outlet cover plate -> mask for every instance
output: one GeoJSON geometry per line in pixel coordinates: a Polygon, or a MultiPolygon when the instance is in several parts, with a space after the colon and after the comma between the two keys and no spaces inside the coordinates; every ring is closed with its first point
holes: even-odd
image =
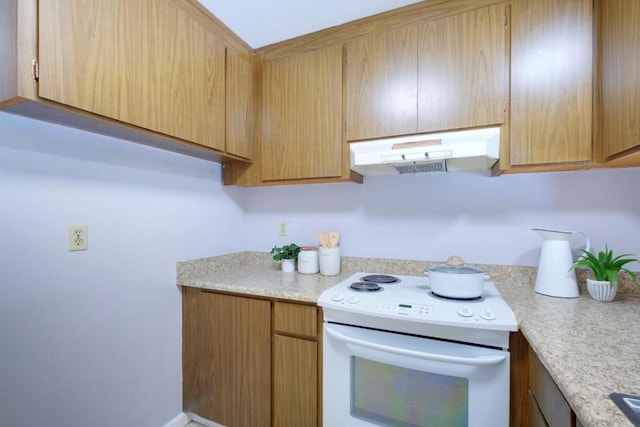
{"type": "Polygon", "coordinates": [[[88,240],[87,225],[70,225],[68,228],[68,251],[79,251],[88,249],[88,240]]]}

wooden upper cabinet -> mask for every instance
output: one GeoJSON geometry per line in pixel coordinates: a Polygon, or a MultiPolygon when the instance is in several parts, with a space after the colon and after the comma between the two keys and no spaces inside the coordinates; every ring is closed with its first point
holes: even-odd
{"type": "Polygon", "coordinates": [[[506,47],[505,12],[505,5],[494,5],[440,19],[429,21],[421,25],[418,42],[418,132],[429,132],[501,124],[505,122],[505,110],[508,60],[506,47]]]}
{"type": "Polygon", "coordinates": [[[263,75],[261,124],[261,177],[262,181],[334,177],[341,177],[342,153],[342,47],[335,46],[264,62],[263,75]]]}
{"type": "Polygon", "coordinates": [[[511,49],[510,154],[508,160],[512,166],[535,165],[576,162],[590,162],[592,158],[592,85],[593,10],[592,0],[515,0],[512,4],[511,49]]]}
{"type": "Polygon", "coordinates": [[[507,49],[504,5],[494,5],[377,34],[347,42],[346,91],[347,140],[352,141],[380,137],[477,127],[504,123],[507,80],[507,49]]]}
{"type": "MultiPolygon", "coordinates": [[[[605,161],[615,156],[623,153],[636,152],[640,146],[640,2],[625,0],[604,0],[599,2],[601,17],[600,37],[601,97],[600,112],[602,123],[602,132],[600,142],[605,161]]],[[[640,160],[636,158],[634,165],[639,166],[640,160]]]]}
{"type": "Polygon", "coordinates": [[[147,41],[149,47],[150,75],[148,91],[152,94],[153,104],[149,106],[155,114],[151,117],[149,129],[222,151],[225,147],[225,48],[222,42],[198,20],[192,16],[174,0],[145,0],[137,3],[146,4],[152,16],[149,21],[153,23],[147,41]]]}
{"type": "Polygon", "coordinates": [[[384,136],[416,133],[417,122],[417,45],[418,27],[414,25],[352,40],[346,43],[346,68],[345,82],[347,141],[354,141],[384,136]]]}
{"type": "Polygon", "coordinates": [[[226,84],[226,152],[231,154],[250,159],[253,157],[253,68],[252,61],[245,59],[239,54],[228,48],[227,53],[226,73],[227,77],[226,84]]]}
{"type": "Polygon", "coordinates": [[[76,0],[38,1],[38,18],[39,32],[38,36],[40,77],[38,87],[39,96],[59,103],[146,128],[149,126],[148,108],[141,108],[143,103],[151,106],[151,100],[147,97],[141,82],[148,79],[150,64],[144,59],[148,54],[147,46],[143,43],[144,33],[137,28],[147,20],[147,11],[140,2],[129,2],[125,0],[109,2],[84,2],[76,0]]]}
{"type": "Polygon", "coordinates": [[[225,124],[225,46],[204,23],[204,18],[197,17],[180,2],[173,0],[159,0],[89,2],[77,0],[39,1],[39,59],[40,67],[39,96],[66,105],[218,150],[224,150],[225,124]]]}

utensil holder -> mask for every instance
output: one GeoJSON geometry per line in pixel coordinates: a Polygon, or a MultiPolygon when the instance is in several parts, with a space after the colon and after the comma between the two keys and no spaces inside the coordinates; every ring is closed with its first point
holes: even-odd
{"type": "Polygon", "coordinates": [[[318,248],[319,266],[320,274],[326,276],[334,276],[340,274],[340,250],[339,246],[330,248],[321,246],[318,248]]]}

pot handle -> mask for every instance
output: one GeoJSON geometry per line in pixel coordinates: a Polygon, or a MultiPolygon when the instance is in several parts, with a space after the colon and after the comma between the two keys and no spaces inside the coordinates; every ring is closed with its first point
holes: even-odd
{"type": "Polygon", "coordinates": [[[484,279],[485,280],[490,280],[490,275],[487,273],[486,273],[483,275],[484,279]]]}

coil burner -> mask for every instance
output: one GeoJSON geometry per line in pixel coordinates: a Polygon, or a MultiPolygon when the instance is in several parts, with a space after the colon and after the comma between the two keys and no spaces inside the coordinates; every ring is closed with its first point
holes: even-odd
{"type": "Polygon", "coordinates": [[[363,292],[375,292],[380,291],[383,289],[379,284],[371,282],[367,282],[359,281],[360,282],[355,282],[350,284],[349,288],[356,291],[363,292]]]}
{"type": "Polygon", "coordinates": [[[360,281],[364,282],[368,282],[380,284],[394,284],[400,282],[400,279],[396,277],[388,275],[383,275],[375,274],[373,275],[367,275],[360,278],[360,281]]]}

